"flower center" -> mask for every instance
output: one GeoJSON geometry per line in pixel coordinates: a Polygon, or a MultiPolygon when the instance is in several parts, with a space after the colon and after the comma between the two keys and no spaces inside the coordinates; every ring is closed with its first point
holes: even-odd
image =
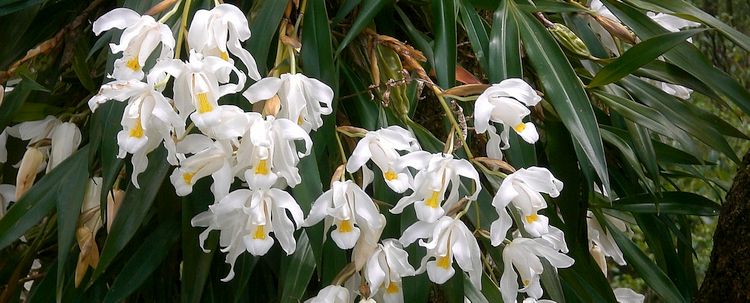
{"type": "Polygon", "coordinates": [[[144,130],[141,123],[140,117],[138,117],[135,122],[135,125],[130,129],[129,136],[131,137],[138,138],[142,138],[144,134],[144,130]]]}
{"type": "Polygon", "coordinates": [[[391,169],[390,169],[385,172],[384,177],[386,180],[391,181],[397,179],[398,175],[391,169]]]}
{"type": "Polygon", "coordinates": [[[446,270],[451,267],[451,261],[449,256],[441,256],[437,258],[436,263],[437,266],[446,270]]]}
{"type": "Polygon", "coordinates": [[[530,215],[525,217],[525,219],[527,222],[528,223],[532,223],[537,221],[538,219],[538,215],[536,214],[532,214],[530,215]]]}
{"type": "Polygon", "coordinates": [[[350,220],[341,220],[338,226],[338,228],[339,232],[343,233],[347,233],[352,232],[353,228],[353,227],[350,220]]]}
{"type": "Polygon", "coordinates": [[[393,294],[398,292],[399,290],[399,288],[396,282],[391,281],[387,288],[386,287],[386,292],[389,294],[393,294]]]}
{"type": "Polygon", "coordinates": [[[126,66],[130,69],[134,71],[138,71],[141,67],[139,63],[138,57],[137,56],[130,59],[126,62],[126,66]]]}
{"type": "Polygon", "coordinates": [[[192,180],[194,175],[194,173],[190,172],[186,172],[182,174],[182,177],[185,183],[188,184],[192,184],[192,180]]]}
{"type": "Polygon", "coordinates": [[[439,191],[433,191],[431,195],[428,199],[425,200],[425,204],[430,207],[432,208],[436,208],[439,207],[439,201],[438,201],[440,193],[439,191]]]}
{"type": "Polygon", "coordinates": [[[302,125],[304,123],[304,119],[303,119],[302,115],[300,115],[297,120],[297,124],[300,125],[302,125]]]}
{"type": "Polygon", "coordinates": [[[255,230],[253,237],[253,239],[258,240],[265,240],[266,236],[264,225],[258,225],[255,230]]]}
{"type": "Polygon", "coordinates": [[[261,160],[259,160],[257,165],[255,169],[255,174],[266,175],[270,174],[269,173],[268,164],[267,165],[267,160],[263,159],[261,160]]]}
{"type": "Polygon", "coordinates": [[[225,51],[221,51],[220,54],[220,58],[224,60],[224,61],[228,61],[228,53],[225,51]]]}
{"type": "Polygon", "coordinates": [[[519,133],[523,132],[525,130],[526,126],[523,122],[520,123],[514,126],[513,127],[516,132],[519,133]]]}
{"type": "Polygon", "coordinates": [[[526,287],[529,285],[530,281],[528,280],[523,280],[522,282],[525,288],[526,287]]]}
{"type": "Polygon", "coordinates": [[[213,109],[212,105],[209,103],[208,98],[208,93],[206,92],[201,92],[196,94],[197,103],[198,105],[197,109],[199,113],[204,113],[212,111],[213,109]]]}

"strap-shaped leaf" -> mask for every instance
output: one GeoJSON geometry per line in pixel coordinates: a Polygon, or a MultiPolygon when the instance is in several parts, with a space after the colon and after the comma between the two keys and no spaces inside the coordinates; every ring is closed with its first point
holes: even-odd
{"type": "Polygon", "coordinates": [[[469,4],[467,0],[461,0],[461,4],[459,9],[461,21],[463,27],[471,44],[472,48],[481,68],[486,71],[489,70],[488,61],[489,54],[488,51],[489,40],[487,30],[484,22],[473,6],[469,4]]]}
{"type": "Polygon", "coordinates": [[[349,30],[341,41],[336,51],[336,58],[346,46],[369,24],[373,21],[374,17],[387,5],[392,4],[394,0],[365,0],[363,6],[354,22],[349,30]]]}
{"type": "Polygon", "coordinates": [[[683,41],[704,30],[700,29],[661,34],[639,43],[629,49],[618,58],[603,67],[590,82],[588,86],[593,87],[609,84],[614,82],[631,73],[646,64],[654,60],[683,41]]]}
{"type": "Polygon", "coordinates": [[[452,87],[455,81],[456,61],[456,29],[455,0],[432,0],[433,26],[433,31],[435,35],[434,47],[435,63],[434,67],[438,84],[445,88],[452,87]]]}
{"type": "Polygon", "coordinates": [[[602,141],[595,115],[587,94],[583,89],[583,85],[560,48],[542,24],[527,14],[514,9],[516,18],[519,24],[521,35],[530,63],[536,71],[545,90],[545,94],[559,115],[563,123],[569,131],[585,155],[585,159],[578,160],[590,163],[606,189],[609,189],[609,180],[602,141]]]}
{"type": "Polygon", "coordinates": [[[297,241],[297,247],[289,262],[282,265],[283,272],[281,278],[283,282],[281,292],[280,302],[285,303],[293,303],[300,302],[303,296],[315,268],[315,258],[307,235],[304,230],[297,241]]]}
{"type": "Polygon", "coordinates": [[[268,55],[273,38],[276,33],[275,29],[277,29],[283,15],[284,11],[287,6],[288,0],[276,0],[274,1],[264,1],[260,2],[260,6],[255,14],[249,25],[252,32],[252,35],[246,43],[247,48],[254,57],[259,71],[261,75],[265,75],[268,70],[268,66],[267,61],[269,56],[268,55]]]}
{"type": "Polygon", "coordinates": [[[626,197],[615,200],[611,206],[603,205],[606,207],[626,211],[638,213],[660,213],[706,216],[714,216],[718,215],[721,207],[719,204],[698,194],[687,192],[670,191],[668,192],[662,192],[660,196],[656,196],[649,194],[640,194],[626,197]],[[656,205],[658,202],[658,210],[656,205]]]}
{"type": "Polygon", "coordinates": [[[138,248],[125,264],[123,268],[118,274],[114,281],[105,298],[104,302],[120,302],[136,290],[153,274],[156,269],[162,265],[162,262],[167,256],[175,242],[179,239],[180,235],[179,221],[174,218],[162,223],[156,228],[143,240],[138,248]]]}

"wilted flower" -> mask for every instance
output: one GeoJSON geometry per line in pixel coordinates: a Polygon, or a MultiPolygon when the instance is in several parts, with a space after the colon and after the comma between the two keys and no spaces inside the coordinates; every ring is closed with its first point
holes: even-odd
{"type": "Polygon", "coordinates": [[[400,244],[394,239],[387,239],[382,241],[367,262],[364,272],[364,277],[368,282],[371,296],[382,298],[382,302],[391,303],[403,302],[402,277],[414,275],[415,271],[413,267],[408,263],[408,253],[402,249],[400,244]]]}
{"type": "Polygon", "coordinates": [[[236,6],[229,4],[219,4],[209,11],[207,10],[198,10],[193,17],[188,34],[188,43],[190,47],[206,56],[215,56],[232,63],[229,53],[233,54],[239,58],[247,68],[248,75],[251,79],[258,80],[262,77],[258,72],[256,62],[250,53],[241,46],[240,42],[249,39],[251,34],[246,17],[236,6]]]}
{"type": "Polygon", "coordinates": [[[491,237],[492,245],[498,246],[505,237],[508,230],[512,224],[512,220],[505,207],[512,203],[514,207],[520,211],[521,217],[525,230],[533,236],[538,237],[548,232],[548,220],[546,216],[540,215],[536,212],[547,207],[546,202],[540,193],[546,193],[553,197],[557,197],[562,189],[563,185],[561,181],[557,180],[546,168],[532,167],[526,169],[521,169],[507,176],[501,184],[492,202],[500,218],[491,224],[491,237]]]}
{"type": "Polygon", "coordinates": [[[240,189],[230,193],[217,203],[210,206],[209,210],[195,216],[191,221],[192,226],[202,226],[208,228],[198,236],[202,247],[211,230],[220,230],[221,251],[227,253],[226,262],[231,265],[230,272],[222,281],[230,281],[234,276],[234,264],[238,256],[245,251],[255,256],[260,256],[266,254],[275,241],[268,234],[273,233],[284,251],[288,254],[292,254],[297,246],[293,233],[299,227],[303,220],[303,213],[293,197],[283,190],[273,188],[264,190],[254,190],[240,189]],[[291,214],[291,220],[286,213],[291,214]]]}
{"type": "Polygon", "coordinates": [[[427,248],[427,255],[422,259],[420,268],[416,271],[420,273],[426,270],[431,281],[440,284],[444,283],[456,273],[452,266],[454,258],[462,270],[468,273],[470,280],[477,289],[481,289],[482,264],[480,258],[481,252],[473,234],[460,219],[445,216],[432,223],[418,221],[406,229],[399,240],[405,247],[419,239],[428,239],[428,241],[420,240],[419,245],[427,248]]]}
{"type": "MultiPolygon", "coordinates": [[[[599,249],[603,256],[603,257],[610,256],[618,265],[626,265],[626,262],[623,257],[623,254],[614,240],[610,232],[605,231],[603,227],[599,223],[597,219],[591,211],[587,211],[587,231],[590,244],[590,250],[599,249]]],[[[607,215],[604,215],[605,220],[608,220],[611,225],[616,227],[621,231],[627,231],[627,226],[624,221],[607,215]]],[[[602,269],[606,276],[606,267],[602,268],[602,269]]]]}
{"type": "Polygon", "coordinates": [[[28,147],[20,163],[20,165],[16,179],[16,190],[15,199],[19,200],[32,186],[40,169],[44,163],[44,155],[36,147],[28,147]]]}
{"type": "Polygon", "coordinates": [[[248,88],[243,94],[251,103],[269,99],[276,95],[280,98],[281,106],[276,118],[285,118],[294,121],[308,131],[312,130],[316,130],[324,123],[320,115],[329,115],[332,111],[331,105],[333,98],[333,91],[328,85],[314,78],[309,78],[302,74],[288,74],[282,74],[279,78],[273,77],[263,78],[248,88]]]}
{"type": "Polygon", "coordinates": [[[503,248],[502,256],[504,267],[500,282],[500,289],[504,302],[515,302],[518,291],[524,292],[531,297],[537,299],[541,297],[543,293],[540,282],[540,276],[544,269],[539,257],[543,257],[555,268],[566,268],[574,264],[573,259],[548,246],[546,241],[539,239],[517,238],[503,248]],[[518,290],[518,276],[519,274],[524,287],[518,290]]]}
{"type": "Polygon", "coordinates": [[[411,195],[401,198],[391,210],[392,213],[401,213],[406,206],[413,204],[418,220],[434,223],[459,202],[459,190],[461,183],[461,176],[472,179],[474,183],[474,192],[466,197],[470,200],[475,200],[481,190],[480,182],[478,173],[469,162],[463,159],[453,159],[451,154],[432,154],[422,151],[417,151],[403,156],[402,160],[406,166],[414,167],[419,170],[414,181],[414,191],[411,195]],[[444,197],[450,184],[450,191],[447,198],[444,197]]]}
{"type": "Polygon", "coordinates": [[[171,31],[167,25],[158,22],[148,15],[143,16],[132,10],[125,8],[116,8],[103,15],[93,23],[93,31],[97,35],[104,31],[114,28],[125,29],[121,35],[119,44],[109,44],[113,53],[123,52],[123,57],[116,60],[114,64],[113,78],[120,80],[127,80],[132,79],[139,80],[144,77],[143,66],[159,44],[161,44],[161,52],[157,59],[172,58],[175,45],[175,40],[171,31]]]}
{"type": "Polygon", "coordinates": [[[533,123],[529,122],[524,123],[522,119],[531,113],[527,106],[535,106],[541,99],[534,89],[521,79],[505,79],[498,84],[494,84],[482,93],[475,102],[475,129],[477,133],[483,133],[489,130],[490,139],[487,144],[487,156],[493,158],[502,159],[501,149],[509,148],[508,138],[510,127],[527,142],[533,144],[538,140],[539,136],[533,123]],[[496,128],[488,123],[495,122],[503,126],[502,132],[498,134],[496,128]]]}
{"type": "Polygon", "coordinates": [[[304,222],[302,226],[311,226],[326,218],[325,229],[326,234],[331,225],[336,225],[336,229],[331,232],[331,237],[339,248],[346,249],[353,248],[360,237],[368,237],[377,241],[385,224],[385,217],[378,210],[371,198],[358,186],[350,180],[345,181],[336,181],[332,183],[331,189],[322,194],[314,203],[308,217],[304,222]]]}
{"type": "Polygon", "coordinates": [[[80,249],[80,253],[77,262],[74,280],[76,286],[79,286],[88,268],[96,268],[99,261],[99,250],[95,240],[98,229],[102,227],[102,219],[100,213],[100,202],[102,183],[102,177],[95,177],[89,180],[81,207],[81,213],[78,220],[78,226],[76,232],[76,239],[80,249]]]}
{"type": "Polygon", "coordinates": [[[367,160],[372,160],[379,168],[387,185],[396,192],[401,193],[405,191],[411,187],[412,176],[407,167],[400,161],[401,157],[399,151],[411,152],[421,150],[415,137],[409,131],[398,126],[390,126],[379,130],[367,132],[364,137],[357,144],[347,162],[346,167],[347,171],[353,173],[362,167],[363,173],[363,186],[366,188],[372,181],[372,172],[366,165],[367,160]]]}

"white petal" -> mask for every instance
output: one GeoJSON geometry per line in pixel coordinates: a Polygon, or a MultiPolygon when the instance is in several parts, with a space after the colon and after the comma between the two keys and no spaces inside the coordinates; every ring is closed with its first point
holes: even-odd
{"type": "Polygon", "coordinates": [[[272,97],[277,94],[283,83],[281,79],[273,77],[270,77],[261,79],[249,87],[242,95],[251,103],[255,103],[262,100],[266,100],[272,97]]]}
{"type": "Polygon", "coordinates": [[[116,8],[98,18],[93,24],[92,27],[93,32],[98,36],[102,31],[108,30],[114,28],[122,29],[130,26],[134,24],[140,20],[141,16],[136,12],[130,9],[124,8],[116,8]]]}

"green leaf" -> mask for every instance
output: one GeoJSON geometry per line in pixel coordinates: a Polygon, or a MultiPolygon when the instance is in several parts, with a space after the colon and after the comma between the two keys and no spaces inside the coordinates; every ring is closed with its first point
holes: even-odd
{"type": "Polygon", "coordinates": [[[723,153],[736,163],[740,162],[739,158],[723,136],[713,127],[694,115],[689,107],[673,96],[668,94],[656,87],[632,76],[622,79],[624,86],[640,100],[661,113],[672,123],[711,147],[723,153]]]}
{"type": "Polygon", "coordinates": [[[639,68],[656,59],[667,51],[696,34],[703,31],[702,29],[697,29],[657,35],[645,41],[639,43],[629,49],[619,57],[606,65],[601,69],[591,81],[588,86],[595,87],[612,83],[630,74],[639,68]]]}
{"type": "Polygon", "coordinates": [[[513,9],[521,30],[521,35],[528,57],[544,88],[545,94],[558,113],[563,123],[570,132],[578,146],[582,149],[586,159],[579,159],[592,165],[604,187],[609,190],[609,181],[603,146],[597,122],[591,104],[580,80],[572,68],[563,52],[541,23],[527,14],[513,9]]]}
{"type": "Polygon", "coordinates": [[[360,4],[361,0],[348,0],[343,4],[342,4],[336,14],[332,20],[332,24],[336,24],[342,21],[347,15],[353,11],[356,6],[360,4]]]}
{"type": "Polygon", "coordinates": [[[684,164],[700,165],[705,164],[710,164],[692,155],[681,150],[661,142],[655,141],[651,141],[654,145],[654,150],[656,153],[658,161],[663,163],[684,164]]]}
{"type": "MultiPolygon", "coordinates": [[[[66,195],[71,194],[60,190],[66,183],[61,183],[61,180],[79,180],[82,175],[86,176],[88,171],[87,159],[88,153],[86,146],[75,153],[37,181],[21,199],[14,204],[0,220],[0,228],[3,232],[0,235],[0,251],[20,238],[27,230],[35,225],[51,212],[58,202],[58,197],[62,192],[66,195]]],[[[66,218],[70,216],[65,212],[66,218]]],[[[78,222],[75,219],[73,223],[78,222]]],[[[66,225],[66,232],[68,232],[66,225]]]]}
{"type": "Polygon", "coordinates": [[[365,0],[364,4],[357,17],[353,22],[349,30],[341,41],[336,51],[336,57],[338,57],[342,50],[364,29],[385,6],[393,3],[393,0],[365,0]]]}
{"type": "MultiPolygon", "coordinates": [[[[750,93],[741,86],[738,82],[722,71],[713,66],[703,54],[694,46],[688,42],[684,42],[663,55],[668,61],[673,63],[705,83],[724,98],[732,101],[746,113],[750,115],[750,93]]],[[[644,14],[632,7],[624,3],[611,0],[605,0],[604,2],[611,11],[640,37],[645,39],[668,32],[644,14]]]]}
{"type": "Polygon", "coordinates": [[[182,268],[181,295],[181,301],[184,303],[195,303],[200,302],[206,281],[209,275],[211,267],[211,260],[215,251],[217,242],[215,237],[207,239],[203,246],[210,252],[204,252],[200,247],[199,238],[200,229],[191,226],[191,221],[194,216],[208,209],[209,204],[213,201],[213,195],[210,190],[209,185],[210,181],[205,178],[198,181],[194,186],[191,194],[183,198],[181,216],[181,232],[183,264],[182,268]]]}
{"type": "Polygon", "coordinates": [[[282,285],[280,302],[285,303],[293,303],[300,302],[311,278],[315,267],[315,259],[306,232],[303,231],[297,241],[297,247],[289,262],[285,262],[286,267],[281,277],[282,285]]]}
{"type": "Polygon", "coordinates": [[[601,219],[601,215],[597,214],[600,223],[604,223],[608,231],[613,237],[623,254],[627,263],[635,269],[649,286],[660,296],[667,302],[687,302],[674,284],[664,272],[655,264],[629,239],[618,229],[608,222],[607,220],[601,219]]]}
{"type": "Polygon", "coordinates": [[[260,1],[258,10],[250,21],[249,26],[252,32],[252,35],[249,40],[245,42],[247,48],[254,57],[259,71],[262,76],[268,73],[268,62],[269,52],[272,48],[270,46],[276,33],[285,9],[289,0],[277,0],[273,1],[260,1]]]}
{"type": "Polygon", "coordinates": [[[158,268],[162,265],[162,261],[166,258],[175,242],[176,243],[180,236],[179,220],[171,219],[162,223],[152,231],[148,233],[148,236],[143,240],[138,248],[128,260],[123,268],[117,275],[103,302],[121,302],[140,287],[152,274],[158,268]]]}
{"type": "MultiPolygon", "coordinates": [[[[705,216],[714,216],[718,215],[721,207],[719,204],[698,194],[688,192],[671,191],[667,192],[662,192],[659,197],[649,194],[641,194],[624,197],[613,201],[610,208],[637,213],[660,213],[705,216]],[[655,205],[658,204],[658,209],[655,205]]],[[[602,207],[608,207],[605,203],[602,207]]]]}
{"type": "Polygon", "coordinates": [[[522,73],[520,49],[520,39],[518,25],[511,9],[514,5],[513,1],[507,0],[501,0],[493,15],[493,21],[490,35],[489,46],[489,68],[487,71],[490,82],[497,83],[505,79],[521,77],[522,73]]]}
{"type": "Polygon", "coordinates": [[[634,72],[634,75],[650,78],[655,80],[684,86],[694,90],[715,100],[721,100],[721,97],[715,93],[712,89],[703,82],[674,64],[658,60],[649,63],[634,72]]]}
{"type": "MultiPolygon", "coordinates": [[[[111,228],[101,252],[99,263],[93,275],[94,279],[98,278],[108,267],[124,247],[128,244],[139,228],[151,207],[171,165],[165,160],[166,156],[166,150],[162,147],[160,147],[150,153],[149,158],[150,164],[146,170],[139,175],[139,182],[142,188],[136,188],[133,184],[129,184],[117,215],[112,223],[111,228]]],[[[164,186],[171,186],[167,184],[164,186]]]]}
{"type": "Polygon", "coordinates": [[[455,0],[432,0],[433,26],[433,31],[435,35],[434,49],[435,63],[434,67],[438,85],[445,88],[452,87],[455,82],[456,59],[456,28],[455,5],[455,0]]]}
{"type": "MultiPolygon", "coordinates": [[[[57,239],[58,249],[58,268],[64,268],[75,239],[79,216],[84,196],[89,180],[87,156],[89,146],[87,145],[78,151],[80,162],[76,162],[76,165],[67,169],[67,174],[64,179],[57,179],[66,181],[59,183],[56,190],[58,235],[57,239]]],[[[57,280],[57,296],[58,300],[61,298],[66,276],[64,271],[58,271],[57,280]]]]}
{"type": "Polygon", "coordinates": [[[696,7],[689,2],[678,0],[660,0],[656,1],[652,0],[647,0],[643,1],[639,0],[625,0],[628,2],[635,4],[637,3],[644,4],[644,2],[653,3],[655,6],[663,8],[662,10],[656,10],[666,13],[679,15],[677,17],[688,17],[692,19],[696,18],[703,23],[716,29],[738,45],[748,51],[750,51],[750,37],[734,28],[724,23],[712,15],[696,7]]]}
{"type": "Polygon", "coordinates": [[[633,170],[640,179],[646,184],[649,191],[652,192],[654,191],[653,185],[650,184],[648,179],[645,174],[637,157],[630,144],[620,137],[603,127],[601,130],[602,139],[613,146],[618,149],[627,162],[627,167],[633,170]]]}
{"type": "Polygon", "coordinates": [[[31,78],[23,77],[22,78],[21,82],[15,86],[12,92],[7,93],[0,105],[0,129],[5,129],[15,117],[16,114],[28,98],[33,91],[44,91],[44,88],[42,87],[31,78]]]}
{"type": "Polygon", "coordinates": [[[333,61],[333,51],[331,41],[331,36],[327,12],[324,0],[310,0],[307,4],[307,10],[305,13],[305,20],[302,29],[302,42],[301,57],[305,74],[308,76],[316,78],[329,85],[335,88],[337,73],[333,61]]]}
{"type": "Polygon", "coordinates": [[[473,6],[469,4],[466,0],[461,0],[461,4],[459,9],[462,26],[466,32],[477,60],[479,63],[481,68],[486,71],[489,70],[488,59],[489,52],[488,51],[489,40],[487,30],[484,22],[473,6]]]}

